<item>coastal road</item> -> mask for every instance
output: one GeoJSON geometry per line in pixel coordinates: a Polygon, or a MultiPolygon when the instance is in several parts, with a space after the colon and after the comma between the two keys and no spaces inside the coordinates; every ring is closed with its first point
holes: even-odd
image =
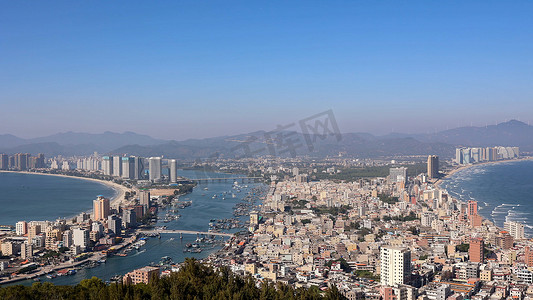
{"type": "Polygon", "coordinates": [[[153,234],[195,234],[210,235],[217,236],[232,237],[235,235],[230,233],[210,232],[195,231],[185,230],[142,230],[138,232],[141,233],[148,235],[153,234]]]}

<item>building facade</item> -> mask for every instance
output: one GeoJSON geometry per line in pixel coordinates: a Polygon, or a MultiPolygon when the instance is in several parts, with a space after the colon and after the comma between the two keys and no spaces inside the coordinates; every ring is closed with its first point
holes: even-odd
{"type": "Polygon", "coordinates": [[[411,254],[409,250],[405,248],[395,247],[390,246],[386,246],[381,248],[380,252],[381,264],[381,284],[391,286],[398,284],[407,284],[410,282],[411,268],[411,254]]]}

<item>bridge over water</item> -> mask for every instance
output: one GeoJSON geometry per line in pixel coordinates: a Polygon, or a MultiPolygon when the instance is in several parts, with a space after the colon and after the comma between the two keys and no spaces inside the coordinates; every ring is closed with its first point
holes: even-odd
{"type": "Polygon", "coordinates": [[[204,178],[194,179],[178,180],[177,183],[187,183],[191,182],[200,184],[213,183],[231,182],[238,181],[236,182],[247,183],[254,183],[263,180],[263,177],[220,177],[216,178],[204,178]]]}
{"type": "Polygon", "coordinates": [[[141,230],[140,233],[147,234],[147,235],[154,234],[193,234],[200,235],[198,234],[205,235],[219,236],[228,237],[233,237],[234,235],[230,233],[210,232],[195,231],[185,230],[141,230]]]}

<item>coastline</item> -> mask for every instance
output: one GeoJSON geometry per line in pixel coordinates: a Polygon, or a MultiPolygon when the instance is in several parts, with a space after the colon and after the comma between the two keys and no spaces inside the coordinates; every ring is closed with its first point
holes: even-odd
{"type": "Polygon", "coordinates": [[[445,179],[460,171],[474,167],[479,166],[488,165],[492,165],[504,163],[522,161],[533,160],[533,157],[526,157],[515,159],[500,160],[496,161],[491,161],[473,164],[457,166],[454,168],[444,176],[443,177],[438,179],[434,184],[434,186],[438,189],[440,189],[440,186],[445,179]]]}
{"type": "MultiPolygon", "coordinates": [[[[94,261],[98,261],[105,258],[106,256],[99,252],[94,252],[93,256],[85,260],[77,262],[65,264],[57,265],[50,267],[44,268],[40,271],[36,273],[29,274],[26,276],[15,277],[5,281],[0,281],[0,287],[4,285],[15,284],[20,284],[21,280],[25,282],[22,284],[31,284],[30,280],[34,278],[38,278],[58,270],[72,268],[78,265],[81,265],[87,262],[94,261]]],[[[131,262],[131,260],[124,260],[124,258],[117,256],[116,259],[108,260],[102,268],[110,268],[112,269],[111,273],[115,274],[124,274],[130,271],[135,267],[127,267],[130,269],[126,271],[116,271],[117,266],[119,266],[123,264],[135,266],[135,261],[131,262]]],[[[205,256],[201,256],[203,257],[198,260],[205,261],[224,253],[224,242],[220,245],[216,247],[219,249],[204,249],[205,256]]],[[[187,257],[191,257],[190,254],[183,254],[179,251],[180,254],[172,254],[166,253],[160,254],[156,254],[158,259],[164,255],[179,255],[178,260],[180,264],[187,257]],[[183,259],[179,258],[183,255],[183,259]]],[[[226,183],[223,187],[219,188],[214,187],[213,189],[208,189],[212,192],[217,194],[223,191],[227,191],[228,188],[232,187],[231,183],[226,183]]],[[[196,193],[198,198],[207,199],[208,202],[212,201],[210,197],[201,196],[199,195],[206,192],[199,188],[195,188],[196,193]]],[[[121,244],[121,248],[114,247],[117,253],[121,249],[131,244],[131,241],[125,241],[125,243],[121,244]]],[[[246,194],[247,196],[249,192],[247,192],[233,201],[243,202],[246,194]]],[[[149,259],[143,258],[146,264],[150,261],[154,261],[154,259],[149,259]]],[[[105,276],[105,271],[101,271],[98,276],[100,279],[100,276],[105,276]]],[[[234,237],[231,237],[227,239],[224,236],[224,240],[229,241],[233,241],[234,237]]],[[[211,218],[223,218],[216,215],[209,216],[211,218]]],[[[176,229],[180,230],[180,227],[171,227],[170,230],[176,229]]],[[[135,254],[127,256],[132,257],[137,256],[137,252],[135,254]]],[[[165,247],[169,248],[173,251],[176,251],[172,248],[167,245],[165,247]]],[[[257,198],[259,201],[263,201],[263,197],[257,198]]],[[[42,279],[42,282],[48,282],[48,279],[42,279]]],[[[47,175],[60,175],[58,174],[44,174],[47,175]]],[[[31,174],[41,174],[37,173],[29,172],[31,174]]],[[[202,222],[204,222],[204,219],[198,219],[202,222]]],[[[61,283],[64,284],[73,284],[71,283],[61,283]]],[[[138,229],[135,234],[139,233],[138,229]]],[[[74,276],[71,280],[75,280],[74,276]]],[[[69,177],[76,177],[74,176],[66,176],[69,177]]],[[[195,201],[197,199],[191,198],[195,201]]],[[[205,223],[201,224],[205,226],[205,223]]],[[[185,232],[184,235],[188,235],[185,232]]],[[[159,239],[153,239],[157,241],[159,239]]],[[[151,249],[150,247],[145,249],[151,249]]],[[[227,217],[232,217],[228,215],[227,217]]],[[[190,240],[193,242],[193,239],[190,240]]],[[[153,251],[149,250],[151,252],[153,251]]]]}
{"type": "Polygon", "coordinates": [[[115,190],[115,194],[110,200],[110,205],[113,206],[123,204],[124,200],[125,193],[130,190],[128,188],[116,183],[108,181],[92,178],[83,177],[66,175],[62,174],[55,174],[36,172],[22,171],[0,170],[0,173],[14,173],[36,175],[53,176],[66,178],[70,178],[90,181],[102,184],[115,190]]]}
{"type": "MultiPolygon", "coordinates": [[[[457,166],[444,176],[435,182],[434,185],[436,189],[444,192],[445,190],[440,187],[440,186],[445,179],[451,176],[460,171],[473,167],[487,165],[492,165],[505,163],[512,162],[524,161],[533,160],[533,157],[525,157],[523,158],[513,159],[493,161],[467,165],[457,166]]],[[[487,218],[480,215],[482,219],[482,223],[488,223],[500,230],[504,230],[498,226],[493,222],[487,218]]],[[[456,199],[460,201],[460,199],[456,199]]]]}
{"type": "MultiPolygon", "coordinates": [[[[126,192],[130,190],[129,188],[113,182],[92,178],[83,177],[60,174],[55,174],[36,172],[20,171],[0,170],[0,173],[14,173],[34,175],[54,176],[57,177],[70,178],[84,180],[95,182],[111,188],[115,191],[115,195],[110,200],[110,206],[118,206],[125,203],[124,197],[126,192]]],[[[46,268],[41,269],[38,272],[2,281],[0,281],[0,285],[22,281],[40,277],[57,270],[71,268],[88,262],[89,261],[98,261],[104,257],[104,255],[94,251],[94,255],[86,260],[74,262],[67,262],[46,268]]],[[[92,208],[84,212],[92,213],[92,208]]]]}

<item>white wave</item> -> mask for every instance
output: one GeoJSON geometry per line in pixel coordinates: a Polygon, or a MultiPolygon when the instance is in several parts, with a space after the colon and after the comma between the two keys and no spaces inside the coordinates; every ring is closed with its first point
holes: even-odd
{"type": "Polygon", "coordinates": [[[510,209],[509,214],[514,215],[528,215],[530,214],[526,212],[518,211],[511,210],[510,209]]]}

